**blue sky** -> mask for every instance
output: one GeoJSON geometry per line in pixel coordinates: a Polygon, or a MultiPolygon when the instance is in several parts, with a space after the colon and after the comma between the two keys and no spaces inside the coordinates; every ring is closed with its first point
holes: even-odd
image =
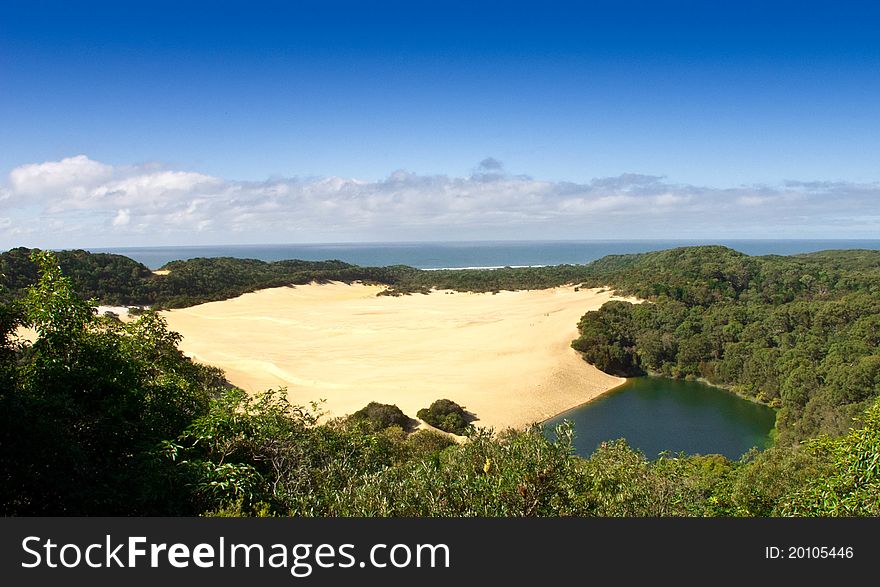
{"type": "Polygon", "coordinates": [[[783,2],[608,2],[573,3],[371,2],[124,3],[5,2],[0,9],[0,245],[91,246],[200,242],[287,242],[461,238],[758,237],[874,237],[880,224],[875,201],[880,187],[880,6],[870,4],[783,2]],[[651,218],[635,206],[655,208],[651,218]]]}

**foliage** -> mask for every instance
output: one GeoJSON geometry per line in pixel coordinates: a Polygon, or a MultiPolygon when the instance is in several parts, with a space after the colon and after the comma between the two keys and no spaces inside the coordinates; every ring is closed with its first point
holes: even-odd
{"type": "Polygon", "coordinates": [[[810,452],[819,460],[827,465],[822,474],[809,476],[801,490],[793,492],[784,498],[780,510],[785,515],[810,516],[880,516],[880,400],[864,412],[861,426],[850,430],[848,434],[842,437],[834,438],[824,435],[808,442],[810,452]]]}
{"type": "Polygon", "coordinates": [[[175,486],[177,470],[156,451],[160,442],[181,433],[193,417],[206,409],[210,394],[221,383],[216,370],[195,365],[176,350],[177,335],[168,332],[162,319],[151,313],[135,323],[125,325],[96,316],[89,305],[73,294],[71,280],[62,275],[52,254],[40,253],[34,255],[42,274],[21,303],[21,323],[35,328],[39,336],[33,345],[10,349],[16,356],[14,365],[4,364],[5,385],[2,393],[0,463],[3,475],[0,491],[0,512],[8,514],[51,515],[179,513],[187,512],[186,499],[175,486]]]}
{"type": "Polygon", "coordinates": [[[560,440],[552,442],[538,432],[512,434],[496,441],[487,431],[475,431],[464,444],[444,450],[435,458],[413,460],[396,467],[387,468],[366,477],[365,482],[351,485],[342,491],[335,500],[334,514],[343,515],[366,516],[485,516],[562,515],[569,509],[566,505],[570,499],[569,484],[576,462],[571,456],[570,430],[560,430],[560,440]]]}
{"type": "MultiPolygon", "coordinates": [[[[582,330],[603,346],[620,370],[636,368],[734,381],[744,392],[782,402],[783,432],[793,439],[816,429],[845,430],[845,435],[826,434],[805,443],[785,442],[735,463],[717,455],[666,454],[652,461],[620,440],[603,444],[588,459],[573,455],[571,426],[561,425],[552,440],[539,429],[495,433],[468,427],[466,441],[458,445],[445,433],[423,430],[408,435],[401,426],[359,426],[340,421],[321,423],[317,408],[291,405],[284,389],[251,395],[227,385],[218,370],[193,363],[176,348],[180,340],[153,311],[128,324],[98,316],[75,292],[74,280],[64,276],[52,254],[37,252],[33,258],[39,276],[28,288],[0,305],[0,515],[181,515],[410,516],[880,516],[880,403],[876,398],[878,328],[873,254],[864,253],[849,259],[835,255],[794,259],[800,278],[789,274],[789,260],[746,258],[715,249],[660,255],[680,273],[661,277],[669,286],[645,304],[614,303],[582,322],[582,330]],[[32,345],[20,343],[13,334],[20,325],[33,326],[39,335],[32,345]],[[700,255],[717,252],[720,260],[703,268],[700,255]]],[[[623,268],[640,277],[625,287],[653,287],[651,273],[659,268],[639,257],[602,260],[602,272],[623,268]]],[[[418,416],[467,418],[462,406],[440,399],[418,416]]],[[[395,410],[377,404],[366,415],[399,417],[395,410]]]]}
{"type": "Polygon", "coordinates": [[[635,376],[643,374],[635,350],[635,332],[632,316],[632,303],[617,301],[609,301],[602,307],[602,311],[585,315],[578,324],[580,336],[572,342],[572,347],[581,352],[585,360],[608,373],[621,376],[635,376]]]}
{"type": "Polygon", "coordinates": [[[393,426],[397,426],[403,429],[408,428],[410,419],[402,412],[398,406],[374,402],[370,402],[368,405],[349,416],[351,421],[364,425],[367,430],[372,431],[379,431],[393,426]]]}
{"type": "MultiPolygon", "coordinates": [[[[70,277],[73,290],[82,297],[95,299],[107,304],[148,305],[158,308],[176,308],[235,297],[258,289],[330,281],[381,283],[390,285],[398,281],[400,276],[417,270],[401,266],[377,268],[361,267],[333,260],[317,262],[294,260],[272,262],[226,257],[193,259],[168,263],[163,268],[168,274],[156,274],[143,265],[123,256],[74,250],[55,253],[63,272],[70,277]]],[[[38,268],[30,259],[36,249],[17,248],[0,254],[0,284],[7,288],[6,299],[21,297],[27,288],[37,282],[38,268]]]]}
{"type": "Polygon", "coordinates": [[[464,269],[421,271],[413,268],[399,266],[395,281],[386,282],[390,287],[383,294],[388,295],[402,295],[412,293],[426,293],[433,289],[467,292],[498,292],[504,290],[542,289],[580,282],[589,276],[588,267],[583,265],[558,265],[554,266],[518,268],[507,267],[494,269],[464,269]]]}
{"type": "Polygon", "coordinates": [[[587,267],[593,275],[586,285],[611,284],[619,291],[644,297],[649,303],[611,302],[581,318],[578,337],[571,345],[583,353],[585,359],[607,372],[626,376],[651,372],[676,377],[703,378],[780,409],[777,423],[779,444],[789,444],[824,433],[835,435],[845,432],[853,418],[880,394],[880,285],[880,251],[833,251],[793,257],[749,257],[723,247],[692,247],[651,253],[607,257],[587,267]]]}
{"type": "Polygon", "coordinates": [[[185,470],[195,494],[198,511],[222,510],[233,505],[244,512],[253,513],[258,511],[290,515],[328,515],[328,503],[337,492],[359,476],[390,465],[396,453],[391,435],[365,433],[361,430],[329,425],[316,426],[318,415],[313,411],[288,403],[285,390],[269,391],[253,397],[238,389],[231,389],[213,401],[207,414],[195,420],[178,440],[169,444],[169,456],[185,470]]]}
{"type": "Polygon", "coordinates": [[[552,441],[539,428],[497,434],[473,428],[464,444],[445,443],[431,450],[405,450],[424,430],[410,436],[374,434],[325,426],[302,426],[303,413],[294,412],[282,428],[264,423],[279,411],[261,399],[244,406],[236,399],[219,412],[221,422],[237,413],[242,422],[221,434],[219,426],[193,426],[190,451],[213,452],[210,468],[204,462],[180,461],[185,468],[197,465],[202,509],[222,515],[438,516],[698,516],[841,515],[876,515],[878,406],[866,417],[867,425],[834,444],[840,459],[830,462],[813,448],[797,447],[776,448],[733,462],[719,455],[663,455],[652,462],[621,440],[602,444],[589,459],[572,455],[572,429],[567,422],[558,427],[552,441]],[[204,447],[194,440],[216,434],[226,437],[222,450],[204,447]],[[821,509],[831,494],[846,506],[821,509]],[[266,466],[286,454],[283,466],[266,466]]]}
{"type": "MultiPolygon", "coordinates": [[[[80,296],[113,305],[149,305],[155,308],[176,308],[231,298],[259,289],[333,281],[374,283],[388,286],[383,295],[401,295],[428,292],[432,289],[481,292],[495,292],[505,289],[539,289],[577,282],[588,276],[584,266],[572,265],[530,268],[504,268],[493,270],[456,270],[424,271],[401,265],[382,267],[361,267],[336,260],[318,261],[287,260],[272,262],[228,257],[200,258],[171,262],[163,266],[163,274],[156,274],[143,265],[123,256],[74,250],[55,253],[64,272],[71,277],[73,288],[80,296]]],[[[33,249],[17,248],[0,253],[0,283],[7,287],[7,297],[20,297],[28,287],[37,281],[38,268],[29,260],[33,249]]]]}
{"type": "Polygon", "coordinates": [[[452,446],[456,446],[456,441],[452,439],[449,435],[444,433],[426,429],[422,429],[414,432],[406,437],[405,444],[410,455],[417,457],[425,457],[437,458],[440,452],[452,446]]]}
{"type": "Polygon", "coordinates": [[[228,257],[200,258],[170,262],[162,268],[170,272],[155,281],[152,291],[155,304],[165,308],[184,307],[205,302],[232,298],[257,289],[306,284],[313,282],[324,283],[330,281],[380,283],[391,283],[395,278],[395,268],[364,268],[334,260],[313,262],[296,260],[269,262],[252,259],[240,259],[228,257]]]}
{"type": "Polygon", "coordinates": [[[828,465],[820,460],[812,453],[799,446],[776,446],[761,452],[756,451],[744,458],[744,465],[740,469],[730,488],[730,514],[735,515],[753,517],[777,516],[783,514],[780,508],[784,498],[798,491],[813,478],[818,478],[827,473],[828,465]]]}
{"type": "Polygon", "coordinates": [[[433,402],[430,407],[421,409],[417,412],[417,417],[429,424],[443,431],[461,435],[465,433],[469,424],[470,417],[465,411],[463,407],[448,399],[440,399],[433,402]]]}
{"type": "MultiPolygon", "coordinates": [[[[64,275],[70,278],[71,288],[81,297],[87,299],[95,298],[109,305],[149,304],[152,300],[151,288],[156,277],[147,267],[125,256],[105,253],[92,253],[82,250],[58,251],[53,254],[64,275]]],[[[31,286],[37,283],[39,274],[38,264],[34,262],[33,255],[39,251],[20,247],[0,253],[0,275],[9,295],[20,296],[31,286]]]]}

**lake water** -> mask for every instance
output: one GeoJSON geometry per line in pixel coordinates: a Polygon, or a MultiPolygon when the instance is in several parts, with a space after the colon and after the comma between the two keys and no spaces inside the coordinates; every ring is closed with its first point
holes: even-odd
{"type": "Polygon", "coordinates": [[[155,270],[172,260],[184,260],[197,257],[216,257],[225,256],[273,261],[288,259],[315,260],[336,259],[363,266],[409,265],[420,269],[584,264],[610,254],[638,253],[692,245],[721,244],[750,255],[764,255],[769,254],[788,255],[830,249],[880,249],[880,240],[719,240],[552,241],[490,241],[468,242],[378,243],[237,245],[92,248],[92,252],[107,252],[125,255],[155,270]]]}
{"type": "Polygon", "coordinates": [[[588,457],[603,441],[625,438],[629,445],[642,451],[650,459],[656,458],[662,451],[683,452],[690,454],[721,454],[735,461],[752,447],[765,448],[769,445],[769,435],[775,423],[775,411],[769,408],[741,398],[724,390],[698,382],[655,377],[639,377],[630,380],[622,386],[592,401],[549,420],[545,429],[549,435],[556,424],[567,418],[574,423],[576,453],[588,457]]]}

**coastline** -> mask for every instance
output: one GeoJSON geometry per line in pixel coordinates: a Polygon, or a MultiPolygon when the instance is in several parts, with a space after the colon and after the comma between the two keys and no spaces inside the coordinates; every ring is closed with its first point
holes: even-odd
{"type": "Polygon", "coordinates": [[[476,415],[475,425],[494,429],[521,428],[538,423],[585,403],[625,383],[626,379],[605,374],[586,362],[569,344],[576,336],[579,317],[612,299],[634,299],[615,296],[604,288],[578,289],[568,286],[539,290],[503,291],[496,294],[436,291],[420,296],[376,296],[381,286],[336,283],[265,289],[228,300],[162,312],[172,329],[182,334],[181,350],[196,360],[223,368],[230,382],[250,392],[286,386],[290,402],[301,405],[324,399],[328,417],[346,416],[372,401],[398,405],[409,417],[438,398],[450,398],[476,415]]]}
{"type": "Polygon", "coordinates": [[[560,416],[565,413],[582,407],[590,403],[599,398],[604,396],[613,391],[617,390],[631,380],[633,378],[619,378],[623,380],[618,384],[614,386],[594,395],[582,402],[560,411],[536,423],[543,426],[547,424],[547,422],[560,416]]]}

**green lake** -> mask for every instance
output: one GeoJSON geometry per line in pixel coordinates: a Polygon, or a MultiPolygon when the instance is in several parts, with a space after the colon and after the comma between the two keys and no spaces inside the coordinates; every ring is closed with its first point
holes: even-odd
{"type": "Polygon", "coordinates": [[[752,447],[765,448],[770,444],[770,434],[775,422],[775,412],[770,408],[741,398],[725,390],[698,382],[656,377],[641,377],[631,379],[620,387],[588,403],[568,411],[547,421],[545,431],[552,436],[554,425],[566,419],[574,423],[576,453],[588,457],[603,441],[625,438],[629,445],[640,450],[649,458],[655,458],[664,451],[692,454],[721,454],[731,459],[737,460],[752,447]]]}

